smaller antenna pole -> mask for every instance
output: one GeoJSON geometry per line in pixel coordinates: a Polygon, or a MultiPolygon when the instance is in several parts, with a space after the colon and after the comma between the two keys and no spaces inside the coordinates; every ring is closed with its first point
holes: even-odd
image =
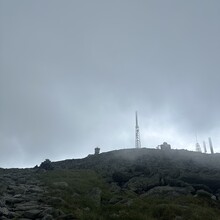
{"type": "Polygon", "coordinates": [[[204,140],[203,143],[204,153],[207,153],[206,142],[204,140]]]}
{"type": "Polygon", "coordinates": [[[210,136],[209,138],[209,142],[210,150],[211,154],[214,154],[213,146],[212,141],[210,136]]]}

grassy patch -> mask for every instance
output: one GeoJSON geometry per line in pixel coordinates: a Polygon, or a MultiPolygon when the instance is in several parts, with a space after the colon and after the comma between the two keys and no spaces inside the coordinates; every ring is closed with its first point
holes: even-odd
{"type": "Polygon", "coordinates": [[[118,192],[111,192],[109,184],[98,174],[94,171],[90,170],[52,170],[45,173],[39,174],[39,178],[45,183],[49,190],[48,197],[57,197],[61,199],[61,201],[58,200],[56,205],[56,199],[54,206],[67,213],[72,213],[80,219],[87,220],[102,220],[106,219],[113,220],[159,220],[170,220],[175,219],[178,215],[183,220],[218,220],[220,216],[220,207],[219,202],[204,198],[195,198],[192,196],[185,196],[173,198],[163,197],[151,197],[141,198],[136,194],[127,190],[122,190],[118,192]],[[94,189],[94,187],[101,189],[101,202],[100,206],[95,206],[93,199],[89,193],[94,189]],[[66,187],[60,187],[53,184],[56,182],[64,182],[69,185],[66,187]],[[109,202],[112,197],[120,198],[118,202],[114,203],[109,202]]]}

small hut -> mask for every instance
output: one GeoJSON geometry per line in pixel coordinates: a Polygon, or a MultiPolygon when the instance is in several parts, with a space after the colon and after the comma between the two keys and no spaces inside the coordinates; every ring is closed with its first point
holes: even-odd
{"type": "Polygon", "coordinates": [[[168,142],[165,142],[157,147],[162,150],[171,150],[171,145],[169,144],[166,143],[168,142]]]}
{"type": "Polygon", "coordinates": [[[95,155],[101,154],[100,153],[100,149],[101,148],[97,147],[95,149],[95,155]]]}

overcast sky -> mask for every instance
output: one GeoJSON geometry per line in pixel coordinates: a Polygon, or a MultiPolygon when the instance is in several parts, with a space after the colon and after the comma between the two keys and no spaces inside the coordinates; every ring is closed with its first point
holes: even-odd
{"type": "Polygon", "coordinates": [[[214,0],[119,0],[77,0],[40,0],[36,1],[22,0],[0,0],[0,167],[30,167],[41,163],[44,159],[57,160],[84,157],[94,152],[94,147],[100,146],[102,152],[117,149],[134,147],[135,129],[135,111],[138,111],[142,147],[153,148],[165,141],[171,144],[173,148],[195,150],[195,134],[197,134],[199,143],[212,137],[215,152],[220,152],[220,72],[220,0],[214,0]]]}

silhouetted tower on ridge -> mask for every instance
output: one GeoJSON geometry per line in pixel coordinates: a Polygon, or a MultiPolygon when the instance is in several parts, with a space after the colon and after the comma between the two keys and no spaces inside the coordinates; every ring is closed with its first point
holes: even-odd
{"type": "Polygon", "coordinates": [[[197,152],[201,152],[201,148],[199,143],[197,141],[196,146],[196,150],[197,152]]]}
{"type": "Polygon", "coordinates": [[[197,138],[197,134],[196,136],[196,152],[202,152],[201,150],[200,143],[199,145],[197,138]]]}
{"type": "Polygon", "coordinates": [[[203,143],[204,153],[207,153],[206,142],[204,140],[203,143]]]}
{"type": "Polygon", "coordinates": [[[141,148],[140,134],[138,122],[138,118],[137,111],[136,112],[136,120],[135,135],[135,147],[137,148],[141,148]]]}
{"type": "Polygon", "coordinates": [[[211,138],[209,136],[209,142],[210,150],[211,154],[214,154],[214,152],[211,138]]]}

